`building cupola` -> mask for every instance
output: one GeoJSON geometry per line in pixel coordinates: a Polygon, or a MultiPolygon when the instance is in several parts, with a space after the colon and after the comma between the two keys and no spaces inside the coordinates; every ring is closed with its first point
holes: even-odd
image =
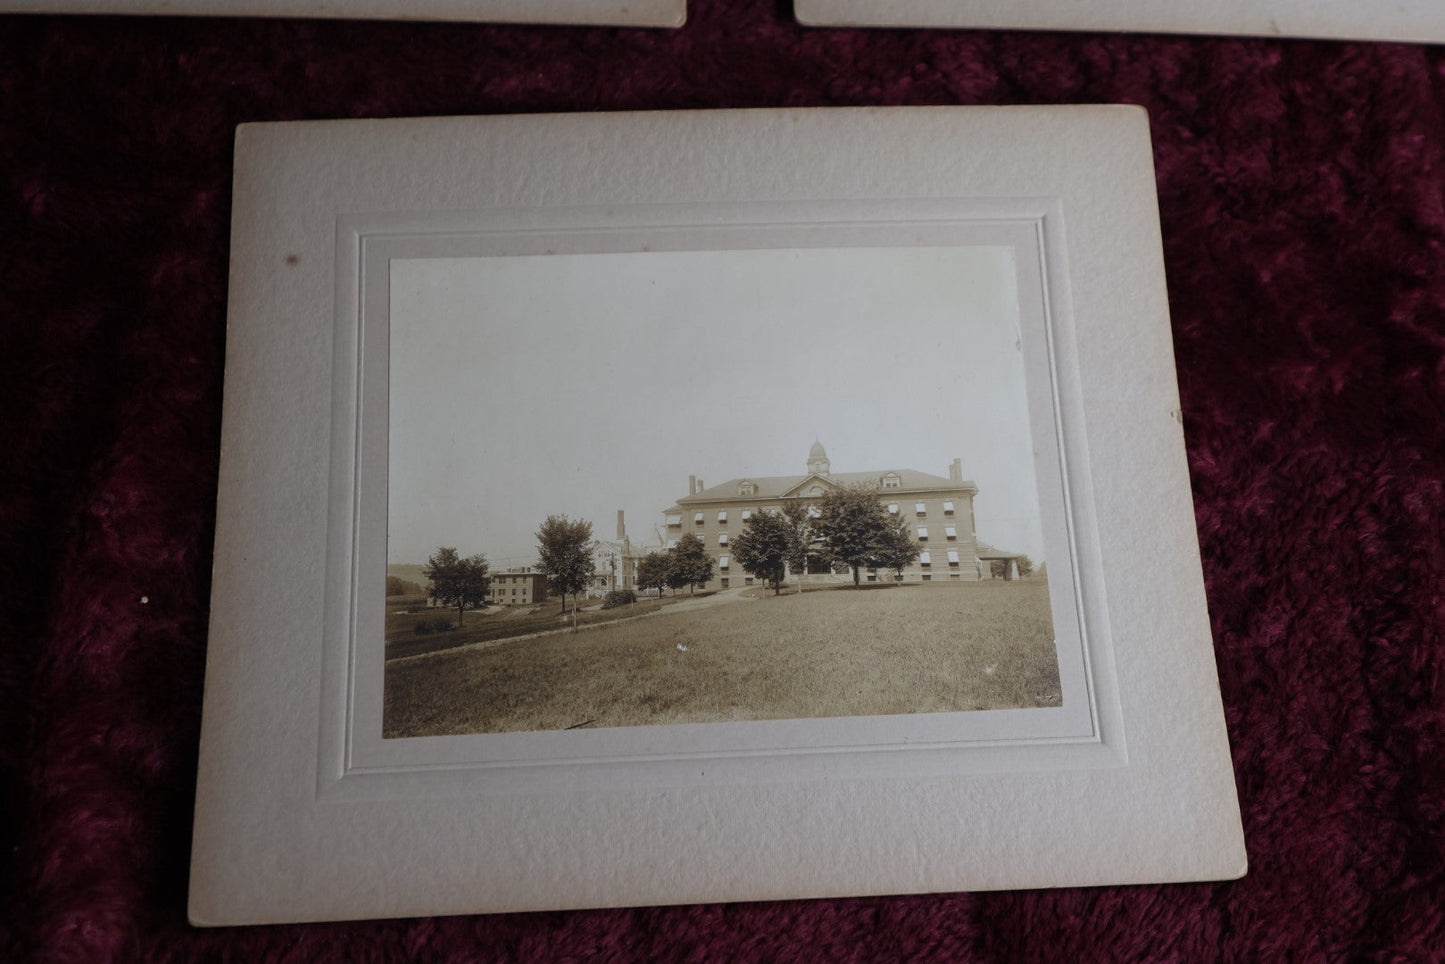
{"type": "Polygon", "coordinates": [[[830,464],[824,448],[819,441],[815,440],[809,451],[807,466],[807,471],[811,474],[817,474],[826,476],[830,474],[830,464]]]}

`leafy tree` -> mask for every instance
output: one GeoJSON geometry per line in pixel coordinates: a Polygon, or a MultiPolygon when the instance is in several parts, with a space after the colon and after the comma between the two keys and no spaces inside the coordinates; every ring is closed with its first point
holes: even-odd
{"type": "Polygon", "coordinates": [[[675,547],[666,551],[666,567],[665,571],[667,588],[675,594],[677,590],[687,587],[691,583],[685,566],[680,566],[675,547]]]}
{"type": "Polygon", "coordinates": [[[466,559],[460,558],[455,548],[442,546],[429,559],[423,573],[428,580],[427,593],[439,603],[447,607],[456,606],[458,613],[458,626],[463,624],[465,608],[477,608],[484,603],[489,580],[489,565],[484,555],[474,555],[466,559]]]}
{"type": "Polygon", "coordinates": [[[826,545],[818,540],[814,524],[813,507],[800,502],[790,502],[783,507],[782,518],[787,528],[790,543],[786,557],[787,564],[799,577],[799,590],[803,587],[802,574],[824,570],[828,563],[826,545]]]}
{"type": "Polygon", "coordinates": [[[799,545],[794,524],[787,516],[759,512],[753,514],[744,522],[742,531],[735,539],[731,547],[733,556],[744,570],[755,574],[774,587],[775,595],[779,595],[787,564],[799,545]]]}
{"type": "Polygon", "coordinates": [[[890,570],[900,577],[906,567],[912,563],[919,555],[919,546],[914,542],[908,522],[899,521],[890,523],[873,550],[872,564],[878,567],[890,570]]]}
{"type": "Polygon", "coordinates": [[[664,552],[647,554],[638,563],[637,581],[638,587],[645,590],[656,588],[661,595],[661,590],[668,587],[669,573],[671,562],[669,555],[664,552]]]}
{"type": "Polygon", "coordinates": [[[677,545],[671,550],[672,556],[673,580],[677,582],[677,587],[690,586],[694,592],[697,586],[706,584],[714,576],[714,564],[701,539],[693,533],[687,533],[679,540],[677,545]]]}
{"type": "Polygon", "coordinates": [[[595,574],[595,561],[593,557],[592,523],[584,520],[570,520],[564,515],[549,515],[536,532],[539,548],[538,568],[548,576],[550,590],[562,597],[564,613],[567,594],[573,596],[573,627],[577,625],[577,595],[589,585],[595,574]]]}
{"type": "MultiPolygon", "coordinates": [[[[1017,572],[1020,577],[1027,577],[1033,572],[1033,564],[1030,558],[1025,554],[1014,557],[1013,561],[1017,572]]],[[[992,578],[1001,579],[1007,577],[1008,567],[1008,560],[1004,559],[990,560],[990,567],[992,578]]]]}
{"type": "Polygon", "coordinates": [[[823,537],[832,559],[851,567],[855,588],[861,583],[861,568],[873,564],[878,547],[887,544],[892,537],[893,523],[873,487],[867,483],[835,489],[825,494],[819,504],[820,514],[815,527],[823,537]]]}

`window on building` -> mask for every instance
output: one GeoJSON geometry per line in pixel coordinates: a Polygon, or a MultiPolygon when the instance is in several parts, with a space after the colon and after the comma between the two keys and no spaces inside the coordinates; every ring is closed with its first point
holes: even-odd
{"type": "Polygon", "coordinates": [[[875,570],[875,572],[867,573],[866,580],[870,582],[874,582],[878,580],[878,575],[875,570]]]}
{"type": "Polygon", "coordinates": [[[739,484],[739,495],[744,496],[751,496],[756,494],[756,485],[750,481],[745,480],[739,484]]]}
{"type": "Polygon", "coordinates": [[[725,576],[720,578],[720,588],[725,589],[729,588],[729,578],[725,576]]]}
{"type": "Polygon", "coordinates": [[[961,580],[961,574],[957,573],[950,573],[949,576],[950,580],[961,580]]]}
{"type": "Polygon", "coordinates": [[[957,537],[956,526],[945,526],[945,536],[947,540],[956,540],[957,537]]]}
{"type": "Polygon", "coordinates": [[[926,504],[922,502],[915,503],[915,512],[918,517],[926,517],[926,504]]]}
{"type": "Polygon", "coordinates": [[[954,514],[954,503],[951,501],[945,501],[943,504],[943,510],[946,515],[950,515],[954,514]]]}
{"type": "Polygon", "coordinates": [[[752,517],[752,510],[743,510],[741,513],[741,520],[745,522],[752,517]]]}
{"type": "Polygon", "coordinates": [[[677,527],[682,525],[682,516],[679,514],[668,514],[666,517],[666,523],[668,527],[677,527]]]}
{"type": "Polygon", "coordinates": [[[931,553],[927,551],[924,551],[919,554],[919,564],[923,567],[931,567],[931,553]]]}
{"type": "Polygon", "coordinates": [[[918,540],[923,541],[927,541],[928,537],[928,530],[926,526],[919,526],[917,529],[918,540]]]}
{"type": "Polygon", "coordinates": [[[817,506],[809,506],[808,511],[808,517],[812,519],[817,519],[821,517],[821,509],[817,506]]]}
{"type": "Polygon", "coordinates": [[[720,524],[725,524],[727,521],[727,516],[728,514],[726,510],[718,511],[718,515],[717,519],[720,524]]]}
{"type": "Polygon", "coordinates": [[[696,525],[703,525],[705,521],[705,513],[700,511],[695,513],[694,520],[696,525]]]}
{"type": "Polygon", "coordinates": [[[729,567],[729,562],[730,560],[728,555],[721,555],[719,558],[719,566],[720,570],[727,570],[729,567]]]}
{"type": "Polygon", "coordinates": [[[955,550],[948,550],[947,556],[950,567],[959,567],[959,553],[955,550]]]}
{"type": "Polygon", "coordinates": [[[745,576],[745,585],[752,585],[754,582],[754,577],[750,576],[745,576]]]}
{"type": "Polygon", "coordinates": [[[895,515],[899,512],[899,507],[898,503],[889,503],[887,507],[889,513],[895,515]]]}
{"type": "Polygon", "coordinates": [[[719,544],[724,546],[728,544],[728,536],[725,532],[719,534],[718,539],[719,544]]]}
{"type": "Polygon", "coordinates": [[[897,474],[889,473],[883,477],[881,481],[883,488],[900,488],[901,480],[897,474]]]}
{"type": "Polygon", "coordinates": [[[816,484],[810,487],[807,494],[811,496],[821,496],[824,492],[822,486],[816,484]]]}
{"type": "Polygon", "coordinates": [[[932,577],[930,573],[922,573],[922,581],[931,581],[932,577]]]}

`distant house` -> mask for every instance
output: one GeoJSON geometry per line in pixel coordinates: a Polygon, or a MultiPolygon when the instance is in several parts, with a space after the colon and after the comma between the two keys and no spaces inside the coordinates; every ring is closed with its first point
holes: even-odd
{"type": "MultiPolygon", "coordinates": [[[[724,588],[753,583],[754,575],[742,572],[730,557],[729,544],[754,512],[777,510],[790,502],[813,505],[828,492],[843,486],[863,484],[874,486],[891,517],[908,523],[920,556],[904,571],[904,581],[980,581],[991,577],[989,563],[980,557],[973,502],[979,488],[962,477],[961,459],[954,459],[945,477],[906,468],[890,468],[861,472],[833,473],[824,447],[816,441],[809,451],[804,475],[735,478],[709,488],[695,477],[689,477],[689,492],[664,511],[666,547],[672,547],[686,532],[700,536],[717,569],[707,588],[724,588]]],[[[889,580],[892,573],[865,572],[867,581],[889,580]]],[[[991,559],[1012,556],[988,546],[991,559]]]]}
{"type": "Polygon", "coordinates": [[[487,597],[489,604],[496,605],[528,605],[545,601],[547,597],[547,579],[545,573],[528,570],[517,570],[491,574],[487,597]]]}
{"type": "Polygon", "coordinates": [[[635,541],[627,534],[623,510],[617,510],[616,538],[611,540],[598,540],[594,543],[593,556],[595,571],[592,584],[588,589],[588,595],[599,596],[613,590],[635,590],[637,585],[637,572],[641,558],[659,549],[661,545],[650,545],[635,541]]]}

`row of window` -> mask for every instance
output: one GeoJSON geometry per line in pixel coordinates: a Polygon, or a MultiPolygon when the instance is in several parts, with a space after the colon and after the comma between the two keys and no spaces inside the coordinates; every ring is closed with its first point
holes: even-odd
{"type": "MultiPolygon", "coordinates": [[[[682,516],[678,514],[667,514],[666,523],[670,529],[682,526],[682,516]]],[[[927,518],[927,504],[919,501],[915,506],[915,515],[920,518],[927,518]]],[[[944,501],[942,510],[947,517],[955,514],[955,507],[953,501],[944,501]]],[[[694,515],[694,524],[700,526],[705,524],[707,512],[698,510],[694,515]]],[[[728,524],[728,510],[718,510],[716,521],[720,524],[728,524]]],[[[901,509],[898,503],[888,503],[887,509],[890,514],[897,515],[901,509]]],[[[740,519],[745,522],[752,516],[754,510],[746,509],[740,511],[740,519]]],[[[809,514],[811,518],[818,518],[822,514],[817,506],[809,506],[809,514]]],[[[776,509],[771,507],[761,511],[776,513],[776,509]]]]}
{"type": "MultiPolygon", "coordinates": [[[[927,507],[925,502],[917,502],[915,505],[915,513],[918,518],[927,518],[927,507]]],[[[943,504],[943,511],[946,516],[954,515],[955,509],[953,501],[945,501],[943,504]]],[[[899,503],[889,503],[887,506],[888,512],[895,515],[899,512],[899,503]]]]}
{"type": "MultiPolygon", "coordinates": [[[[948,550],[946,554],[948,566],[957,568],[960,564],[960,556],[958,550],[948,550]]],[[[931,552],[924,550],[919,555],[919,566],[925,568],[931,566],[931,552]]],[[[727,571],[730,567],[730,555],[725,554],[718,556],[718,566],[720,570],[727,571]]]]}
{"type": "MultiPolygon", "coordinates": [[[[960,563],[959,553],[954,550],[947,550],[947,559],[950,567],[958,567],[960,563]]],[[[922,551],[919,556],[919,563],[921,567],[927,567],[931,566],[931,553],[927,551],[922,551]]]]}
{"type": "MultiPolygon", "coordinates": [[[[955,526],[944,526],[944,533],[946,541],[957,541],[957,530],[955,526]]],[[[919,526],[916,531],[919,542],[927,542],[929,538],[928,526],[919,526]]],[[[728,533],[718,533],[718,545],[723,546],[728,545],[728,533]]],[[[666,547],[670,549],[675,548],[678,542],[676,538],[667,541],[666,547]]]]}
{"type": "MultiPolygon", "coordinates": [[[[867,577],[867,581],[872,582],[877,581],[878,577],[877,573],[870,573],[867,577]]],[[[961,574],[957,573],[949,573],[949,580],[961,580],[961,574]]],[[[932,581],[932,575],[928,573],[923,573],[921,577],[922,581],[932,581]]],[[[902,578],[895,577],[899,582],[902,578]]],[[[727,588],[725,583],[723,588],[727,588]]]]}
{"type": "MultiPolygon", "coordinates": [[[[673,528],[680,527],[682,523],[682,516],[670,513],[666,518],[667,527],[673,528]]],[[[706,512],[699,511],[694,514],[694,525],[704,525],[706,520],[706,512]]],[[[717,514],[717,520],[719,524],[728,524],[728,510],[720,510],[717,514]]],[[[744,522],[751,518],[754,510],[741,510],[740,517],[744,522]]]]}

